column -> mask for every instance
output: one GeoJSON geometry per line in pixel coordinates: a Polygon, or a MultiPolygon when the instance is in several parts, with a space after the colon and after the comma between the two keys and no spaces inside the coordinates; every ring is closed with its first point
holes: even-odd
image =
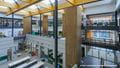
{"type": "Polygon", "coordinates": [[[75,6],[75,7],[66,8],[65,11],[65,18],[64,16],[65,22],[63,22],[63,28],[65,29],[64,33],[65,31],[66,45],[65,43],[66,49],[65,47],[66,53],[66,68],[71,68],[73,65],[78,64],[79,65],[81,57],[82,57],[81,42],[80,32],[81,30],[81,24],[82,20],[81,22],[82,17],[81,16],[80,9],[79,8],[75,6]]]}
{"type": "Polygon", "coordinates": [[[42,28],[43,26],[43,35],[48,35],[48,17],[49,16],[45,15],[43,17],[42,28]]]}
{"type": "Polygon", "coordinates": [[[23,34],[25,35],[31,33],[32,32],[31,28],[32,30],[31,24],[32,26],[31,21],[31,17],[24,17],[23,22],[23,34]]]}

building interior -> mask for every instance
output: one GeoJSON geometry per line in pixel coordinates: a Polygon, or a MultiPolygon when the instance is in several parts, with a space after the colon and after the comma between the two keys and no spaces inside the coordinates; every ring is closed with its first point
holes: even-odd
{"type": "Polygon", "coordinates": [[[0,68],[120,68],[120,0],[0,0],[0,68]]]}

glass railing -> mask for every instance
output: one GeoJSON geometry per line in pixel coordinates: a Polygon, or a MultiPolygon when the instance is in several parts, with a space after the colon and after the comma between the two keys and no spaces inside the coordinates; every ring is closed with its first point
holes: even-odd
{"type": "Polygon", "coordinates": [[[112,22],[108,23],[104,22],[106,23],[95,23],[83,24],[81,25],[82,29],[89,28],[94,28],[92,29],[97,28],[102,29],[100,28],[105,29],[118,29],[120,27],[116,25],[116,22],[112,22]]]}
{"type": "Polygon", "coordinates": [[[97,38],[97,39],[84,38],[82,38],[82,42],[85,43],[94,43],[99,44],[103,45],[101,44],[108,45],[112,45],[116,46],[117,45],[118,46],[119,45],[119,41],[118,40],[106,39],[97,38]]]}

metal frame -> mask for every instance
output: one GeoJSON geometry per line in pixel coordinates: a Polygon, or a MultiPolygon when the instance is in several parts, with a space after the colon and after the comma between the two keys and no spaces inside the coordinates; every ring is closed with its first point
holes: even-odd
{"type": "Polygon", "coordinates": [[[57,68],[58,64],[58,0],[55,0],[55,4],[54,17],[54,40],[55,42],[54,41],[55,45],[55,68],[57,68]]]}
{"type": "Polygon", "coordinates": [[[16,7],[16,5],[14,5],[15,9],[13,7],[11,8],[12,9],[12,11],[7,12],[7,15],[9,15],[15,13],[23,9],[28,7],[41,1],[41,0],[32,0],[32,1],[31,0],[24,0],[29,3],[28,4],[25,3],[22,3],[22,6],[19,7],[18,6],[16,7]],[[17,8],[17,9],[16,9],[17,8]]]}
{"type": "Polygon", "coordinates": [[[12,37],[14,37],[14,14],[12,14],[12,37]]]}

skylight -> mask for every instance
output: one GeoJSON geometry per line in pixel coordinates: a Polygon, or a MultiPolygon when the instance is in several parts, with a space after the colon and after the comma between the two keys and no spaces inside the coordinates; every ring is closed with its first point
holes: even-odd
{"type": "Polygon", "coordinates": [[[38,7],[36,5],[32,5],[28,8],[35,9],[38,7]]]}
{"type": "Polygon", "coordinates": [[[7,9],[7,7],[1,6],[0,7],[0,8],[7,9]]]}
{"type": "MultiPolygon", "coordinates": [[[[15,3],[14,0],[3,0],[6,2],[13,3],[15,3]]],[[[16,1],[18,0],[15,0],[16,1]]]]}
{"type": "Polygon", "coordinates": [[[53,2],[54,4],[55,0],[43,0],[42,3],[49,5],[51,1],[52,4],[53,2]]]}

